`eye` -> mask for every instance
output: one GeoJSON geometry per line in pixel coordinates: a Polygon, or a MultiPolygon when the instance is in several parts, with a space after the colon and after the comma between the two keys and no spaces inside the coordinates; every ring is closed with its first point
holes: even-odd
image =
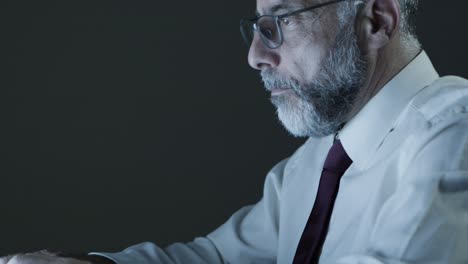
{"type": "Polygon", "coordinates": [[[285,25],[286,25],[286,26],[291,24],[293,22],[288,18],[281,18],[281,22],[285,25]]]}

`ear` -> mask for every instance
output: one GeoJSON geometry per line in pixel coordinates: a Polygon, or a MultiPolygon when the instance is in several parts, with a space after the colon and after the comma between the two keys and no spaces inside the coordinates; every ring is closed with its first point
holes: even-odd
{"type": "Polygon", "coordinates": [[[356,31],[359,44],[364,51],[370,52],[378,50],[389,43],[399,30],[400,20],[400,8],[398,0],[368,0],[357,17],[357,26],[356,31]]]}

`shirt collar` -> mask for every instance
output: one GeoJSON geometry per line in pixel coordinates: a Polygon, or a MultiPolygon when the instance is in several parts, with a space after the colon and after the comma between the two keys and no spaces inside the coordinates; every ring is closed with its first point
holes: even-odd
{"type": "Polygon", "coordinates": [[[426,53],[422,51],[400,72],[395,76],[348,122],[338,134],[341,142],[347,153],[358,168],[365,169],[369,159],[393,127],[399,115],[405,107],[416,94],[425,87],[429,85],[439,77],[430,60],[426,53]]]}

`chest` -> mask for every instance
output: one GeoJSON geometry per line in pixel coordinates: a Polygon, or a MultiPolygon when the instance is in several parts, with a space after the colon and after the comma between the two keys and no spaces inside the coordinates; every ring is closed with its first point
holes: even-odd
{"type": "MultiPolygon", "coordinates": [[[[339,190],[334,206],[326,239],[323,247],[321,260],[325,263],[330,263],[341,256],[363,251],[365,247],[379,212],[382,207],[397,188],[400,171],[400,151],[396,144],[382,144],[369,161],[370,166],[363,170],[351,165],[341,179],[339,190]]],[[[282,194],[281,211],[278,263],[291,263],[301,236],[314,203],[326,153],[322,150],[315,154],[324,158],[310,158],[299,161],[295,174],[291,177],[291,181],[286,184],[282,194]]]]}

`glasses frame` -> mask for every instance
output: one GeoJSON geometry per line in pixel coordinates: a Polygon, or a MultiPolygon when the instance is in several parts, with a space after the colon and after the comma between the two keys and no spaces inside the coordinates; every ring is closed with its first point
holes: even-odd
{"type": "Polygon", "coordinates": [[[286,18],[290,16],[299,14],[304,12],[309,11],[330,5],[342,2],[348,1],[352,1],[361,2],[358,0],[334,0],[331,1],[315,5],[293,11],[278,15],[267,15],[257,16],[250,18],[243,18],[240,22],[240,26],[241,34],[244,40],[248,47],[252,46],[251,45],[251,40],[249,43],[249,37],[247,37],[247,33],[245,32],[244,27],[246,23],[251,23],[253,27],[252,35],[253,33],[254,35],[256,30],[262,40],[262,41],[265,46],[271,49],[275,49],[280,47],[283,43],[284,39],[283,34],[280,23],[280,20],[286,18]],[[270,46],[268,43],[272,41],[265,36],[264,36],[258,28],[257,24],[258,20],[263,17],[270,17],[274,19],[278,32],[280,40],[276,46],[270,46]]]}

